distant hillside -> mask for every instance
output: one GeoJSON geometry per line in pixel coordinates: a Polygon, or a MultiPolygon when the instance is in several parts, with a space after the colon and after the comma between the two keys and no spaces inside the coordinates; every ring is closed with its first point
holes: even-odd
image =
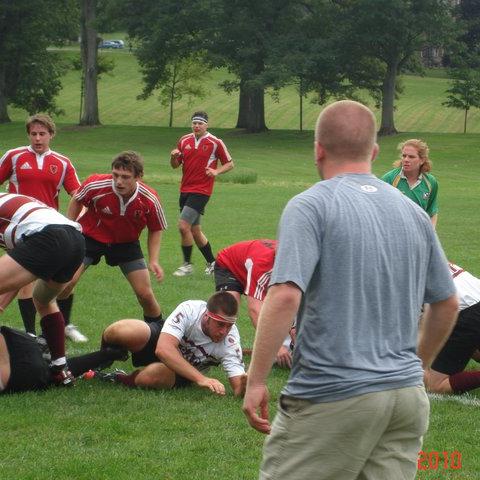
{"type": "MultiPolygon", "coordinates": [[[[103,124],[141,125],[168,126],[168,109],[162,106],[155,95],[145,101],[135,99],[142,89],[141,75],[134,55],[126,48],[122,50],[100,51],[100,55],[104,55],[114,58],[115,68],[112,75],[104,75],[99,82],[100,117],[103,124]]],[[[431,76],[426,77],[410,76],[402,76],[404,91],[397,103],[396,126],[399,131],[438,132],[461,133],[463,129],[463,112],[442,107],[449,81],[436,72],[431,76]]],[[[175,105],[174,126],[181,127],[188,126],[191,111],[200,108],[209,111],[212,126],[230,128],[235,126],[238,107],[238,94],[228,95],[217,86],[219,82],[231,77],[226,71],[213,71],[210,77],[203,80],[208,83],[208,96],[204,99],[192,99],[184,98],[175,105]]],[[[266,124],[271,129],[299,129],[299,99],[294,87],[292,86],[281,90],[278,102],[274,101],[270,95],[266,94],[266,124]]],[[[80,99],[80,72],[69,71],[64,78],[64,88],[58,99],[59,106],[65,111],[65,115],[57,120],[63,123],[78,123],[80,99]]],[[[313,129],[316,118],[321,107],[311,103],[308,99],[304,101],[304,129],[313,129]]],[[[468,133],[480,133],[480,114],[477,109],[470,113],[468,133]]],[[[26,115],[22,110],[9,109],[13,121],[23,121],[26,115]]],[[[79,54],[73,48],[63,51],[67,59],[79,54]]],[[[375,107],[370,100],[370,107],[375,107]]]]}

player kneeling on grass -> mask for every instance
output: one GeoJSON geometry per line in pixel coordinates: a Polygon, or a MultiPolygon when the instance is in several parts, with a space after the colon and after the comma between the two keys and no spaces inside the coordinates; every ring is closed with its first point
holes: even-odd
{"type": "Polygon", "coordinates": [[[118,321],[107,327],[103,334],[102,349],[120,347],[132,352],[132,362],[135,367],[146,367],[127,374],[118,372],[99,374],[100,378],[117,382],[132,387],[167,389],[183,387],[193,384],[206,388],[219,395],[225,395],[225,387],[218,379],[207,377],[206,373],[211,366],[222,365],[228,376],[234,395],[239,397],[244,394],[246,379],[239,333],[235,324],[238,306],[234,297],[226,292],[217,292],[209,298],[207,302],[199,300],[189,300],[180,304],[165,321],[147,323],[139,320],[127,319],[118,321]]]}
{"type": "Polygon", "coordinates": [[[457,265],[449,263],[450,269],[457,292],[459,301],[460,311],[457,322],[445,344],[436,357],[430,368],[425,370],[424,378],[427,389],[431,392],[438,393],[451,393],[460,394],[480,387],[480,370],[464,370],[471,358],[479,362],[480,336],[480,279],[474,276],[457,265]]]}

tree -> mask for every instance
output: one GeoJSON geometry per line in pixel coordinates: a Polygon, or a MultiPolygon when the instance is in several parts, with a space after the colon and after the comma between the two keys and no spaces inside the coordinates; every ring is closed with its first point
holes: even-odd
{"type": "Polygon", "coordinates": [[[469,110],[473,107],[480,108],[480,74],[477,70],[469,69],[457,69],[449,72],[449,75],[452,80],[452,86],[445,92],[448,93],[447,100],[441,104],[453,108],[459,109],[464,111],[464,134],[467,130],[467,119],[469,110]]]}
{"type": "Polygon", "coordinates": [[[419,69],[418,53],[425,44],[441,45],[447,43],[452,39],[457,27],[453,18],[450,3],[446,0],[391,0],[387,1],[377,0],[337,0],[345,6],[345,18],[348,23],[350,31],[349,40],[349,47],[352,52],[362,57],[366,55],[381,62],[384,66],[384,77],[382,82],[381,123],[379,134],[387,135],[397,133],[394,122],[394,104],[397,78],[399,74],[413,68],[419,69]]]}
{"type": "Polygon", "coordinates": [[[192,3],[185,0],[164,0],[160,2],[149,0],[124,0],[125,19],[129,35],[137,41],[136,55],[141,66],[144,82],[143,95],[149,95],[169,78],[168,68],[181,58],[197,55],[212,67],[223,67],[235,75],[236,79],[222,84],[227,91],[239,90],[239,107],[237,127],[246,129],[250,132],[258,132],[266,129],[264,110],[264,89],[269,86],[265,73],[266,63],[271,47],[286,31],[286,25],[295,23],[301,3],[299,0],[265,0],[261,2],[238,0],[198,0],[192,8],[192,3]]]}
{"type": "Polygon", "coordinates": [[[82,115],[80,121],[80,125],[89,125],[91,126],[100,124],[98,101],[97,81],[98,79],[98,64],[97,60],[98,52],[98,37],[95,24],[96,16],[96,0],[80,0],[81,12],[80,22],[81,30],[81,52],[83,68],[82,88],[84,101],[83,102],[82,115]]]}
{"type": "Polygon", "coordinates": [[[54,100],[61,88],[60,79],[66,67],[58,55],[46,49],[53,44],[60,45],[75,32],[78,19],[75,0],[38,0],[35,4],[35,14],[32,13],[32,3],[26,0],[0,1],[0,123],[10,122],[7,108],[9,104],[25,109],[30,113],[41,111],[52,113],[60,113],[54,100]]]}
{"type": "Polygon", "coordinates": [[[194,59],[190,58],[186,58],[175,61],[167,69],[167,76],[165,82],[160,89],[159,98],[162,105],[169,107],[169,127],[172,127],[173,121],[173,110],[175,101],[179,100],[186,95],[190,97],[204,98],[206,93],[205,89],[201,81],[207,80],[209,71],[206,66],[194,59]]]}

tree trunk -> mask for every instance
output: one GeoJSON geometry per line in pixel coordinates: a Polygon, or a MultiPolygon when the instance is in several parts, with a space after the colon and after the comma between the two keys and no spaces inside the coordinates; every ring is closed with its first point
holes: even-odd
{"type": "Polygon", "coordinates": [[[395,90],[398,64],[396,62],[387,65],[387,69],[383,83],[382,90],[382,108],[381,125],[378,134],[383,136],[386,135],[392,135],[398,133],[394,124],[394,110],[395,90]]]}
{"type": "Polygon", "coordinates": [[[82,58],[84,82],[84,97],[83,112],[80,123],[82,125],[100,125],[98,105],[97,78],[97,32],[94,25],[96,14],[96,0],[82,0],[81,5],[81,33],[82,37],[81,42],[82,58]]]}
{"type": "Polygon", "coordinates": [[[304,131],[303,130],[303,84],[302,77],[300,77],[299,80],[299,97],[300,102],[299,107],[299,124],[300,132],[304,131]]]}
{"type": "Polygon", "coordinates": [[[6,94],[6,86],[5,71],[0,69],[0,123],[7,123],[11,121],[9,117],[7,108],[8,100],[6,94]]]}
{"type": "Polygon", "coordinates": [[[468,110],[470,109],[466,108],[465,110],[464,121],[464,133],[463,131],[464,135],[467,131],[467,122],[468,110]]]}
{"type": "Polygon", "coordinates": [[[240,81],[239,110],[238,118],[236,128],[245,128],[248,133],[256,133],[268,130],[265,124],[264,107],[264,87],[257,85],[247,87],[246,82],[240,81]]]}

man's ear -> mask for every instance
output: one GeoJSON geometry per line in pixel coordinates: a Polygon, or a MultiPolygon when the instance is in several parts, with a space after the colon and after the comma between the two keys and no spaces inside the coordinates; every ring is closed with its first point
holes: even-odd
{"type": "Polygon", "coordinates": [[[315,148],[315,162],[317,165],[324,159],[325,155],[325,151],[322,145],[316,141],[314,142],[315,148]]]}
{"type": "Polygon", "coordinates": [[[372,148],[371,162],[373,163],[376,159],[379,153],[380,149],[380,148],[378,144],[379,143],[375,143],[373,149],[372,148]]]}

